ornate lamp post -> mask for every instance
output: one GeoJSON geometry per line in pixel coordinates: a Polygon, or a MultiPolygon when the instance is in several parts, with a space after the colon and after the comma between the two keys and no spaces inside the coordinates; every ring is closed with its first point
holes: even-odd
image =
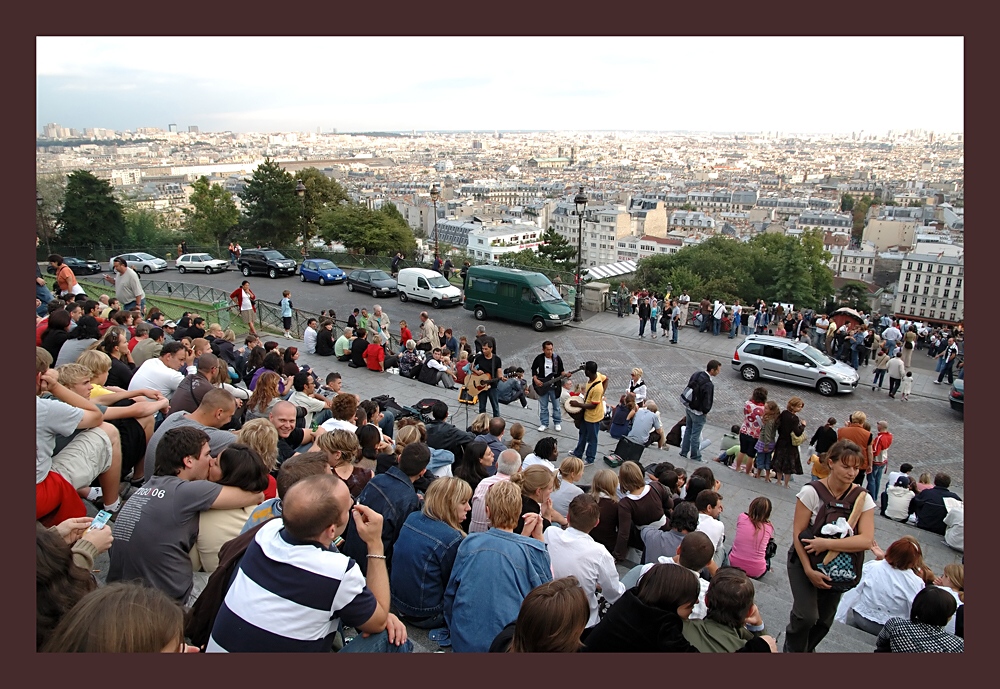
{"type": "Polygon", "coordinates": [[[295,191],[300,199],[301,207],[302,235],[302,256],[303,260],[307,257],[308,251],[308,247],[307,224],[305,214],[305,204],[304,199],[306,188],[302,180],[299,180],[296,186],[295,191]]]}
{"type": "Polygon", "coordinates": [[[577,259],[577,268],[575,282],[576,289],[573,322],[582,322],[582,303],[583,299],[582,290],[583,285],[581,263],[582,265],[582,239],[583,219],[588,199],[584,192],[584,188],[581,184],[579,191],[574,200],[578,217],[578,236],[577,259]]]}
{"type": "Polygon", "coordinates": [[[439,184],[435,183],[432,186],[429,192],[432,200],[434,213],[434,252],[435,258],[439,258],[438,222],[438,218],[436,208],[436,204],[440,194],[439,184]]]}

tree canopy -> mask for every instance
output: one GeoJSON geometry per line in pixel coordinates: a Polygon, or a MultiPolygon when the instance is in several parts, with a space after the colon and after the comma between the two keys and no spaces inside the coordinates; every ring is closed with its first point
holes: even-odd
{"type": "Polygon", "coordinates": [[[416,249],[416,243],[413,233],[394,204],[385,204],[378,210],[373,210],[362,204],[344,202],[326,208],[321,211],[316,220],[319,236],[328,243],[339,242],[349,249],[363,252],[367,255],[390,254],[400,251],[406,256],[412,256],[416,249]]]}
{"type": "Polygon", "coordinates": [[[209,244],[217,247],[226,242],[235,231],[240,218],[239,211],[231,194],[220,185],[211,185],[207,177],[202,176],[192,184],[193,192],[189,198],[194,210],[185,210],[185,228],[194,242],[201,244],[209,244]]]}
{"type": "MultiPolygon", "coordinates": [[[[307,240],[320,234],[317,222],[318,216],[324,211],[348,200],[346,192],[338,182],[328,177],[314,166],[300,170],[296,173],[294,179],[297,184],[300,180],[306,188],[301,203],[302,207],[300,211],[304,216],[305,229],[307,240]]],[[[299,233],[301,237],[302,230],[300,225],[299,233]]]]}
{"type": "Polygon", "coordinates": [[[90,172],[83,170],[76,170],[68,176],[61,210],[55,216],[60,227],[59,238],[61,244],[82,246],[91,245],[107,245],[121,241],[126,231],[124,214],[121,203],[115,198],[110,182],[98,178],[90,172]]]}
{"type": "Polygon", "coordinates": [[[822,247],[822,234],[817,230],[810,230],[800,237],[764,233],[745,243],[719,235],[697,245],[684,248],[673,254],[652,256],[640,259],[631,287],[650,289],[660,293],[688,291],[694,300],[704,297],[731,302],[738,297],[745,303],[761,298],[769,302],[779,301],[806,308],[820,306],[833,291],[832,272],[826,264],[830,256],[822,247]]]}
{"type": "Polygon", "coordinates": [[[288,246],[300,244],[302,234],[302,205],[295,193],[295,178],[270,158],[266,158],[255,170],[253,175],[239,195],[244,207],[240,224],[242,233],[249,242],[275,246],[288,246]]]}
{"type": "Polygon", "coordinates": [[[554,268],[566,272],[575,272],[577,260],[577,249],[569,243],[569,241],[550,227],[541,235],[538,250],[540,256],[550,261],[554,268]]]}

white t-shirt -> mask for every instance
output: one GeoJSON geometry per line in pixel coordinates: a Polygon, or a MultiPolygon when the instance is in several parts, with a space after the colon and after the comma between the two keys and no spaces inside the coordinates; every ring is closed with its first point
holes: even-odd
{"type": "Polygon", "coordinates": [[[556,472],[556,467],[552,462],[539,457],[533,453],[529,453],[522,463],[522,470],[534,465],[542,465],[554,472],[556,472]]]}
{"type": "MultiPolygon", "coordinates": [[[[811,526],[814,522],[822,503],[815,489],[807,483],[798,493],[796,497],[805,506],[810,510],[811,514],[810,521],[811,526]]],[[[866,491],[863,492],[864,498],[863,512],[875,509],[875,502],[866,491]]]]}
{"type": "Polygon", "coordinates": [[[329,432],[336,430],[346,430],[352,433],[356,433],[357,429],[356,425],[348,421],[336,419],[329,419],[320,426],[322,428],[329,432]]]}
{"type": "Polygon", "coordinates": [[[318,333],[311,327],[307,327],[304,332],[303,336],[306,352],[310,354],[315,354],[315,350],[318,333]]]}
{"type": "Polygon", "coordinates": [[[36,484],[42,482],[50,472],[56,435],[68,437],[73,434],[84,415],[84,410],[55,399],[36,397],[36,484]]]}
{"type": "Polygon", "coordinates": [[[716,551],[721,547],[725,537],[725,526],[723,522],[708,515],[703,513],[699,513],[699,522],[696,530],[706,534],[711,540],[716,551]]]}
{"type": "MultiPolygon", "coordinates": [[[[692,610],[689,619],[704,619],[707,615],[707,607],[705,601],[706,595],[710,582],[701,577],[699,572],[692,570],[688,570],[697,575],[700,588],[699,597],[692,610]]],[[[636,586],[644,574],[656,564],[670,564],[680,566],[678,561],[671,557],[661,556],[657,559],[657,563],[649,563],[640,566],[642,567],[640,575],[636,582],[636,586]]]]}
{"type": "Polygon", "coordinates": [[[158,391],[170,399],[185,376],[179,371],[166,366],[160,358],[151,358],[144,362],[136,371],[131,380],[128,389],[132,391],[144,388],[150,388],[158,391]]]}
{"type": "Polygon", "coordinates": [[[252,310],[253,306],[251,302],[249,293],[244,290],[241,295],[242,297],[241,306],[241,310],[244,311],[252,310]]]}

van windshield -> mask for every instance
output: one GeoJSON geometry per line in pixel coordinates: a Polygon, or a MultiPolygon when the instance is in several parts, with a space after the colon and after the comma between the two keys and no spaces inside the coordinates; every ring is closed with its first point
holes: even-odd
{"type": "Polygon", "coordinates": [[[540,302],[557,302],[563,299],[553,284],[549,283],[542,285],[537,285],[533,286],[533,289],[540,302]]]}
{"type": "Polygon", "coordinates": [[[429,277],[428,281],[431,287],[440,288],[444,288],[450,286],[451,283],[442,276],[438,275],[439,276],[429,277]]]}

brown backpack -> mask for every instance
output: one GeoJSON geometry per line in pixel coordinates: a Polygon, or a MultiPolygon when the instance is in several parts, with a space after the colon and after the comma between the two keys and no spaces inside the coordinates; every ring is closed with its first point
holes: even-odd
{"type": "MultiPolygon", "coordinates": [[[[825,525],[835,522],[841,517],[848,521],[858,497],[863,498],[864,487],[854,484],[839,497],[834,496],[821,481],[812,481],[808,485],[812,486],[822,501],[813,524],[805,528],[797,537],[801,540],[822,537],[821,530],[825,525]]],[[[864,557],[864,551],[848,553],[840,553],[835,561],[841,571],[848,571],[853,568],[853,579],[839,579],[835,577],[829,582],[834,591],[843,592],[854,588],[860,581],[864,557]]],[[[813,568],[832,576],[825,568],[823,561],[828,553],[806,553],[813,568]]],[[[797,557],[793,547],[788,557],[797,557]]]]}

